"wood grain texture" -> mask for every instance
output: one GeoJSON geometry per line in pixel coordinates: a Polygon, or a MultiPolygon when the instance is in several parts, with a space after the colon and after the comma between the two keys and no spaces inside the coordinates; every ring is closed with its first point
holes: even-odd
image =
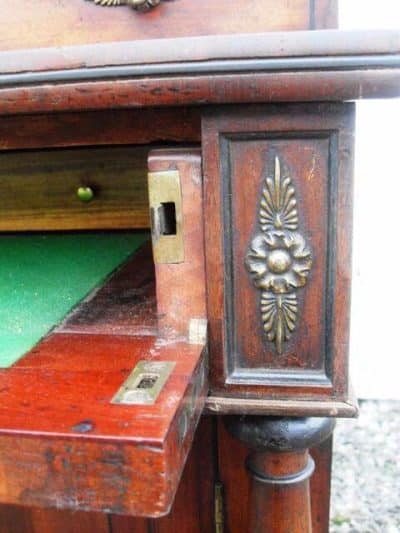
{"type": "Polygon", "coordinates": [[[154,144],[162,142],[182,142],[193,143],[200,142],[201,132],[200,108],[176,108],[124,109],[126,110],[108,109],[98,112],[89,112],[79,111],[75,113],[67,113],[3,116],[0,120],[0,151],[30,149],[57,148],[88,146],[133,145],[154,144]]]}
{"type": "Polygon", "coordinates": [[[146,246],[108,280],[104,289],[85,301],[58,330],[48,336],[11,368],[0,372],[0,468],[3,474],[0,486],[0,502],[63,509],[96,511],[143,516],[159,516],[169,512],[203,406],[208,386],[203,360],[203,345],[191,345],[171,339],[167,342],[147,329],[150,322],[155,328],[153,268],[150,247],[146,246]],[[112,404],[111,400],[137,363],[143,360],[175,362],[174,368],[154,405],[134,405],[112,404]],[[132,303],[132,314],[127,318],[121,309],[127,297],[132,303]],[[114,314],[104,316],[102,305],[109,305],[114,314]],[[134,261],[141,263],[137,269],[136,276],[132,275],[134,261]],[[130,295],[126,293],[129,280],[132,284],[130,295]],[[142,329],[137,323],[143,319],[142,329]],[[140,294],[141,285],[145,293],[140,294]]]}
{"type": "Polygon", "coordinates": [[[203,139],[205,198],[206,243],[213,243],[206,250],[212,377],[212,393],[222,396],[256,398],[310,400],[348,400],[347,382],[348,308],[350,269],[351,204],[353,107],[320,105],[312,106],[262,107],[210,112],[204,120],[203,139]],[[262,334],[258,290],[254,288],[244,264],[245,256],[257,224],[260,196],[271,154],[269,150],[288,162],[298,196],[301,227],[313,250],[314,264],[308,284],[299,296],[301,303],[301,318],[285,356],[276,356],[262,334]],[[327,306],[327,301],[332,302],[333,307],[327,306]]]}
{"type": "MultiPolygon", "coordinates": [[[[349,66],[345,59],[363,61],[363,55],[368,62],[373,55],[384,63],[386,55],[397,56],[400,52],[400,40],[398,32],[394,30],[370,30],[367,35],[365,31],[343,30],[325,30],[310,33],[310,31],[249,33],[235,35],[234,39],[229,35],[214,35],[207,37],[190,37],[175,39],[158,39],[142,41],[139,47],[135,41],[117,42],[102,44],[32,49],[0,52],[1,69],[0,74],[0,83],[8,82],[25,83],[34,78],[35,73],[42,73],[41,79],[53,79],[64,71],[64,75],[75,81],[87,73],[87,68],[97,72],[101,67],[107,76],[107,68],[117,67],[126,67],[137,73],[144,73],[146,68],[153,67],[147,73],[156,74],[165,66],[169,67],[170,73],[175,73],[180,63],[185,65],[188,72],[206,62],[211,73],[217,67],[222,71],[238,60],[253,60],[249,67],[257,68],[257,62],[253,59],[267,60],[265,69],[288,67],[298,58],[297,66],[302,64],[309,67],[310,62],[323,68],[338,61],[343,61],[343,67],[349,66]],[[19,77],[5,76],[20,73],[19,77]]],[[[127,71],[121,68],[119,74],[127,71]]]]}
{"type": "MultiPolygon", "coordinates": [[[[218,418],[219,466],[220,477],[224,485],[226,510],[225,508],[226,528],[227,533],[247,533],[249,525],[251,479],[245,468],[238,467],[238,465],[244,465],[248,451],[245,445],[230,435],[226,429],[222,418],[218,418]]],[[[331,449],[331,440],[329,439],[317,447],[309,450],[316,464],[315,471],[310,481],[311,499],[311,512],[313,528],[313,533],[329,533],[329,512],[331,449]]]]}
{"type": "Polygon", "coordinates": [[[0,416],[0,430],[1,466],[4,476],[0,491],[1,502],[54,507],[77,510],[97,510],[126,514],[153,516],[164,514],[169,510],[203,402],[200,395],[193,403],[194,388],[202,347],[171,343],[167,346],[160,346],[153,337],[101,336],[53,334],[13,368],[0,373],[2,404],[0,416]],[[150,353],[153,361],[161,360],[176,361],[176,366],[154,406],[127,406],[110,404],[111,399],[137,362],[143,358],[150,353]],[[181,435],[180,417],[184,412],[189,428],[181,435]],[[186,415],[186,405],[195,407],[186,415]]]}
{"type": "Polygon", "coordinates": [[[0,159],[0,195],[1,199],[0,220],[0,231],[109,229],[148,228],[149,221],[146,179],[146,164],[147,148],[118,148],[114,147],[105,149],[94,148],[84,149],[59,150],[42,152],[15,152],[2,155],[0,159]],[[88,203],[82,202],[77,196],[77,192],[80,187],[91,187],[95,197],[88,203]]]}
{"type": "Polygon", "coordinates": [[[163,4],[147,14],[139,14],[128,7],[112,8],[106,9],[81,0],[70,0],[66,2],[47,0],[38,0],[31,6],[22,0],[15,0],[5,6],[0,25],[0,50],[6,50],[105,42],[149,39],[157,37],[173,37],[195,35],[227,34],[245,32],[309,29],[310,17],[309,0],[264,0],[260,3],[252,1],[249,5],[240,3],[232,8],[232,0],[204,0],[200,3],[189,0],[183,0],[163,4]]]}
{"type": "Polygon", "coordinates": [[[347,70],[273,72],[241,74],[216,74],[212,76],[202,75],[124,79],[92,82],[58,83],[56,92],[52,85],[45,84],[34,86],[2,88],[0,92],[0,115],[81,111],[104,110],[109,108],[124,109],[158,106],[183,106],[213,104],[286,102],[340,101],[370,98],[391,98],[400,96],[400,68],[357,69],[347,70]]]}
{"type": "Polygon", "coordinates": [[[0,533],[94,533],[110,533],[108,516],[105,514],[82,512],[75,512],[22,507],[23,506],[0,505],[0,533]]]}
{"type": "Polygon", "coordinates": [[[215,421],[210,417],[202,417],[196,431],[192,448],[187,461],[171,512],[168,516],[155,520],[145,520],[132,517],[116,516],[111,517],[112,533],[170,533],[175,530],[181,533],[214,533],[215,528],[214,521],[214,483],[216,472],[214,456],[216,452],[215,445],[215,421]]]}
{"type": "Polygon", "coordinates": [[[164,263],[158,260],[155,265],[157,284],[157,305],[160,330],[165,336],[188,336],[190,319],[206,319],[205,269],[204,258],[204,235],[202,185],[201,154],[201,149],[184,150],[178,149],[152,151],[149,155],[148,167],[150,172],[154,173],[172,170],[179,171],[182,200],[182,226],[184,249],[184,260],[179,263],[164,263]]]}
{"type": "Polygon", "coordinates": [[[310,453],[315,462],[315,471],[310,480],[312,521],[313,533],[329,533],[330,504],[331,486],[332,452],[333,454],[332,443],[333,439],[331,436],[317,447],[310,450],[310,453]]]}
{"type": "Polygon", "coordinates": [[[76,333],[135,335],[157,335],[159,330],[156,303],[155,275],[150,242],[144,245],[98,289],[76,307],[56,329],[61,333],[76,333]]]}

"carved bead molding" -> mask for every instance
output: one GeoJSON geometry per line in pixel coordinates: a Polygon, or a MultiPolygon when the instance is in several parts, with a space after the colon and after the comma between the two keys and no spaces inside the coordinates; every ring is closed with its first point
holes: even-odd
{"type": "Polygon", "coordinates": [[[147,11],[157,6],[160,2],[166,0],[91,0],[96,4],[102,6],[111,7],[115,6],[126,5],[130,6],[134,9],[140,11],[147,11]]]}
{"type": "Polygon", "coordinates": [[[261,318],[268,341],[274,342],[276,351],[279,355],[283,353],[283,346],[289,339],[296,326],[299,312],[296,291],[305,285],[312,265],[312,258],[311,251],[302,235],[296,231],[298,227],[298,214],[295,190],[290,177],[281,175],[281,164],[279,158],[275,156],[275,169],[273,178],[267,175],[262,192],[259,214],[259,225],[261,232],[256,234],[252,240],[245,261],[248,270],[256,287],[261,290],[261,318]]]}

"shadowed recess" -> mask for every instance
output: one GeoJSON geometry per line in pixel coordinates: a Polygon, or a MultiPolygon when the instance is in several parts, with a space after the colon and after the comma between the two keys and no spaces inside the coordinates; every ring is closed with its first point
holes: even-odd
{"type": "Polygon", "coordinates": [[[55,326],[61,321],[66,314],[92,290],[101,283],[144,242],[148,239],[148,232],[137,232],[97,233],[9,235],[0,236],[0,367],[5,368],[13,364],[55,326]]]}

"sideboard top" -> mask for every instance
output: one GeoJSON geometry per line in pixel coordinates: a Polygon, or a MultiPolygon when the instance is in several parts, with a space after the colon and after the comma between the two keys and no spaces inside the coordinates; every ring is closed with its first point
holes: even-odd
{"type": "Polygon", "coordinates": [[[318,30],[314,31],[277,32],[230,35],[217,35],[132,41],[4,51],[0,53],[0,114],[30,112],[80,110],[131,107],[281,102],[286,101],[337,101],[400,96],[400,32],[392,30],[380,31],[358,31],[318,30]]]}

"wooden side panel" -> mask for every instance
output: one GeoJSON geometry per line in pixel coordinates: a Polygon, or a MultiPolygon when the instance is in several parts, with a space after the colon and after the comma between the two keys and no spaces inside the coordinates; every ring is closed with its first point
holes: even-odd
{"type": "Polygon", "coordinates": [[[270,399],[347,399],[347,375],[348,317],[350,284],[351,208],[353,107],[345,105],[273,106],[210,112],[204,122],[203,139],[205,186],[206,251],[213,390],[220,394],[270,399]]]}
{"type": "Polygon", "coordinates": [[[214,520],[214,483],[216,476],[216,445],[215,424],[217,420],[213,417],[203,417],[200,422],[194,438],[193,446],[190,452],[174,502],[171,512],[168,516],[155,520],[144,520],[131,517],[111,516],[112,533],[170,533],[176,531],[180,533],[214,533],[215,529],[214,520]]]}
{"type": "Polygon", "coordinates": [[[160,328],[165,336],[188,336],[190,320],[195,319],[206,319],[206,304],[203,213],[202,186],[201,151],[197,149],[187,150],[175,149],[173,150],[156,150],[150,153],[148,165],[150,173],[161,173],[167,171],[178,171],[179,175],[182,201],[182,213],[175,213],[175,219],[179,217],[182,221],[183,254],[182,260],[169,263],[155,258],[155,264],[157,284],[157,304],[160,328]]]}
{"type": "Polygon", "coordinates": [[[232,7],[232,0],[204,0],[200,2],[193,0],[181,0],[162,4],[149,13],[139,14],[128,7],[108,8],[96,6],[92,1],[72,0],[65,2],[55,2],[51,0],[36,0],[34,5],[22,0],[16,0],[4,4],[0,25],[0,49],[5,50],[59,46],[76,44],[97,43],[166,37],[173,37],[287,30],[302,30],[310,28],[310,0],[269,0],[244,2],[236,2],[232,7]]]}
{"type": "MultiPolygon", "coordinates": [[[[241,442],[230,435],[224,426],[223,418],[218,418],[218,427],[219,476],[224,486],[225,496],[225,533],[249,533],[250,503],[250,490],[251,480],[245,468],[245,461],[249,451],[241,442]]],[[[311,505],[313,529],[313,533],[328,533],[329,529],[330,477],[331,453],[331,438],[318,447],[310,450],[316,464],[316,468],[311,480],[311,505]]]]}
{"type": "Polygon", "coordinates": [[[109,517],[105,514],[101,514],[81,512],[75,512],[39,509],[35,508],[29,508],[18,506],[0,505],[0,533],[107,533],[111,533],[109,526],[109,517]]]}

